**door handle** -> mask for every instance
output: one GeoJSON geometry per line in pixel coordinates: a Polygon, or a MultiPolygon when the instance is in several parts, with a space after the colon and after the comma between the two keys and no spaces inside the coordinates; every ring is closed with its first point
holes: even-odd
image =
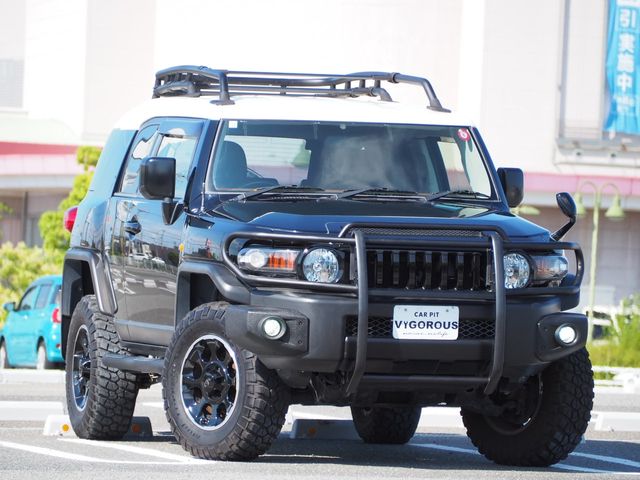
{"type": "Polygon", "coordinates": [[[138,221],[134,219],[124,223],[124,228],[125,232],[135,235],[139,233],[141,231],[141,227],[138,221]]]}

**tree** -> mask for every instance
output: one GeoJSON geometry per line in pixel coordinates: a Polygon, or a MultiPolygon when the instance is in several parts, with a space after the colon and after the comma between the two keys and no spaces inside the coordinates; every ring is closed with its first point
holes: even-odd
{"type": "MultiPolygon", "coordinates": [[[[5,203],[1,202],[0,203],[0,220],[1,222],[4,217],[4,213],[12,213],[13,210],[7,205],[5,203]]],[[[2,239],[3,233],[0,229],[0,240],[2,239]]]]}
{"type": "MultiPolygon", "coordinates": [[[[60,273],[60,263],[40,247],[28,247],[22,241],[16,245],[6,242],[0,246],[0,297],[2,303],[14,301],[18,302],[29,284],[38,277],[43,275],[60,273]]],[[[4,322],[7,313],[4,309],[0,309],[0,325],[4,322]]]]}
{"type": "MultiPolygon", "coordinates": [[[[63,215],[68,208],[79,204],[87,193],[93,174],[93,169],[96,165],[102,149],[94,147],[79,147],[77,153],[77,162],[83,166],[83,172],[74,179],[73,187],[69,194],[59,205],[57,210],[47,211],[40,218],[39,225],[43,241],[43,248],[35,247],[29,247],[22,242],[15,245],[8,242],[0,245],[0,303],[18,301],[30,283],[40,276],[50,274],[57,274],[61,272],[64,255],[69,245],[69,233],[63,228],[63,215]]],[[[4,322],[7,312],[0,308],[0,326],[4,322]]],[[[0,203],[0,218],[3,212],[9,211],[7,207],[0,203]]]]}
{"type": "Polygon", "coordinates": [[[72,189],[67,197],[61,202],[56,210],[48,211],[43,213],[39,222],[39,226],[43,240],[43,249],[58,260],[61,264],[65,253],[69,245],[70,234],[63,228],[63,219],[64,213],[68,208],[78,205],[84,198],[90,185],[93,175],[93,169],[97,164],[101,151],[98,147],[83,146],[78,148],[77,155],[77,160],[79,164],[83,166],[83,173],[77,175],[74,181],[72,189]]]}

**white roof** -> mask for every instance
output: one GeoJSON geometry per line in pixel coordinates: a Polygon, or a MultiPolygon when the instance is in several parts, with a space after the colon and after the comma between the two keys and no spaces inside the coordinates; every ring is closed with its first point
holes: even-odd
{"type": "Polygon", "coordinates": [[[278,95],[262,96],[243,95],[232,97],[234,105],[217,105],[211,102],[218,97],[163,97],[149,100],[128,113],[116,124],[116,128],[137,130],[147,120],[154,117],[174,116],[213,119],[297,120],[320,121],[337,121],[381,123],[438,125],[470,125],[470,123],[451,113],[438,112],[427,109],[427,100],[420,104],[410,104],[394,102],[386,102],[370,97],[348,98],[314,97],[298,97],[278,95]]]}

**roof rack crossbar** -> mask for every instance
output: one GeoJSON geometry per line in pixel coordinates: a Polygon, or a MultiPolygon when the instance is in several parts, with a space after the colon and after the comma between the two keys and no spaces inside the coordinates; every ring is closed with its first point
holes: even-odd
{"type": "MultiPolygon", "coordinates": [[[[251,86],[247,86],[231,85],[228,90],[229,95],[255,94],[256,95],[283,94],[294,96],[320,96],[341,97],[339,96],[353,97],[364,96],[378,97],[383,101],[392,101],[392,97],[385,88],[366,87],[362,88],[358,87],[354,88],[333,88],[329,91],[325,88],[303,87],[251,86]]],[[[169,92],[167,95],[177,91],[179,95],[184,89],[164,85],[158,88],[159,95],[164,95],[165,89],[169,92]]],[[[219,95],[219,89],[199,88],[198,95],[204,96],[219,95]]]]}
{"type": "Polygon", "coordinates": [[[442,107],[430,82],[425,78],[407,75],[395,72],[360,72],[343,75],[237,71],[217,70],[202,66],[185,65],[173,67],[157,72],[153,95],[154,99],[161,96],[185,96],[218,95],[217,104],[232,104],[231,95],[250,94],[278,94],[340,96],[358,96],[362,95],[377,96],[383,101],[392,101],[388,91],[382,87],[382,82],[410,84],[422,87],[429,102],[428,108],[435,111],[446,112],[451,111],[442,107]],[[352,87],[352,82],[357,82],[357,87],[352,87]]]}

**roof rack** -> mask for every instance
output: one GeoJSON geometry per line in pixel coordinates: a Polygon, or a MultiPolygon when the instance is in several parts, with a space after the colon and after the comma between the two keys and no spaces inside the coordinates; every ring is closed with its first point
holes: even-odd
{"type": "Polygon", "coordinates": [[[392,101],[388,91],[381,86],[382,82],[410,84],[422,87],[428,99],[428,109],[440,112],[451,112],[443,108],[429,81],[425,78],[389,72],[361,72],[343,75],[233,71],[211,69],[203,66],[184,65],[172,67],[157,72],[153,94],[153,98],[164,96],[218,96],[212,103],[225,105],[234,103],[231,99],[231,95],[269,95],[278,94],[282,95],[303,96],[355,97],[364,95],[379,97],[381,101],[392,101]]]}

